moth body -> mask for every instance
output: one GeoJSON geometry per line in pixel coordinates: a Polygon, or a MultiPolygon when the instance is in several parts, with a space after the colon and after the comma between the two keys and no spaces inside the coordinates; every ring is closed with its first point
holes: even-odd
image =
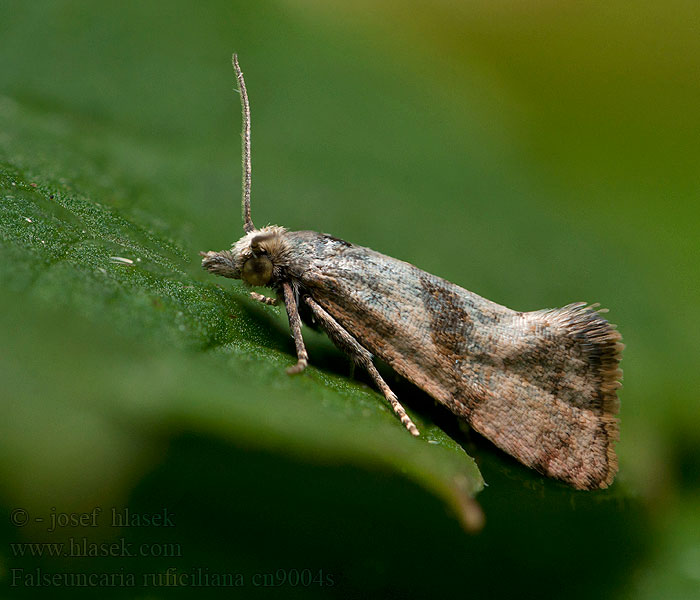
{"type": "Polygon", "coordinates": [[[301,320],[325,330],[331,340],[367,371],[408,431],[416,437],[420,433],[372,362],[375,355],[472,426],[492,442],[528,466],[580,489],[606,488],[613,480],[618,467],[614,446],[619,437],[617,418],[621,337],[595,307],[581,302],[560,308],[525,312],[514,311],[404,262],[326,234],[309,231],[289,231],[277,225],[256,229],[250,215],[250,116],[244,80],[234,54],[234,63],[242,97],[244,124],[243,207],[245,235],[229,250],[201,253],[203,267],[211,273],[243,281],[249,286],[267,286],[277,293],[273,299],[251,291],[251,298],[269,305],[284,302],[297,352],[297,363],[287,371],[298,374],[309,364],[302,335],[301,320]]]}
{"type": "Polygon", "coordinates": [[[301,319],[324,329],[341,349],[349,350],[329,325],[329,318],[371,356],[376,356],[466,421],[475,429],[524,464],[583,489],[608,486],[618,469],[613,443],[618,439],[617,412],[618,363],[621,346],[619,333],[593,308],[579,302],[560,309],[516,312],[404,262],[329,235],[308,231],[290,231],[274,226],[248,233],[228,251],[206,254],[203,268],[256,285],[268,285],[286,305],[284,287],[288,284],[301,319]],[[269,279],[261,283],[257,269],[246,269],[246,264],[270,262],[269,279]],[[321,318],[313,308],[320,307],[326,316],[321,318]]]}

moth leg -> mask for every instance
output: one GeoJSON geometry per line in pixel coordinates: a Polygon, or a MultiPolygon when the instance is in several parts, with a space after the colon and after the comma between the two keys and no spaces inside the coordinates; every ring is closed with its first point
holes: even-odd
{"type": "Polygon", "coordinates": [[[288,316],[291,329],[295,344],[298,361],[295,365],[287,369],[287,374],[294,374],[301,373],[306,367],[308,363],[308,355],[304,343],[301,330],[301,322],[295,297],[291,285],[287,282],[283,282],[283,289],[284,301],[288,316]]]}
{"type": "Polygon", "coordinates": [[[262,303],[266,305],[275,306],[278,304],[278,300],[275,298],[271,298],[255,292],[250,292],[250,296],[252,299],[262,303]]]}
{"type": "Polygon", "coordinates": [[[371,353],[366,349],[330,315],[308,295],[304,300],[309,306],[321,326],[334,343],[342,350],[350,354],[355,361],[367,370],[375,383],[390,404],[394,412],[412,435],[418,436],[419,432],[415,425],[407,414],[395,395],[380,375],[373,363],[371,353]]]}

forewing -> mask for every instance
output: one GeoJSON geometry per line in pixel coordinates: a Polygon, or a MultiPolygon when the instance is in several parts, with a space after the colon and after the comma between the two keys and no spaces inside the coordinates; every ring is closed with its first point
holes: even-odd
{"type": "Polygon", "coordinates": [[[406,263],[328,236],[301,231],[310,237],[301,239],[299,268],[293,275],[313,298],[367,349],[460,416],[497,445],[527,465],[583,489],[608,486],[618,469],[613,443],[618,437],[616,390],[619,378],[620,336],[598,312],[580,303],[557,309],[522,313],[510,310],[406,263]]]}

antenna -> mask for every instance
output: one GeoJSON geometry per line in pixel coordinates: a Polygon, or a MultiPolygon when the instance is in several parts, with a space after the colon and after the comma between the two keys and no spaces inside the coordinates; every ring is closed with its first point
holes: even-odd
{"type": "Polygon", "coordinates": [[[248,97],[244,79],[238,61],[237,54],[234,53],[232,59],[233,66],[235,70],[239,86],[239,91],[241,98],[243,127],[242,136],[242,157],[243,161],[242,174],[242,206],[244,222],[244,232],[248,233],[255,230],[251,217],[250,204],[251,176],[252,172],[251,165],[251,139],[250,110],[248,97]]]}

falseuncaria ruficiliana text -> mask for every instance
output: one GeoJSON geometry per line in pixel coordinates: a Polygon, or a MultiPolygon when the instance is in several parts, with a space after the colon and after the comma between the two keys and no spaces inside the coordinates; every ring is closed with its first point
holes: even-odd
{"type": "Polygon", "coordinates": [[[202,253],[202,266],[211,273],[240,280],[251,286],[268,286],[277,293],[274,299],[252,292],[251,298],[269,305],[284,302],[295,344],[298,361],[288,372],[299,373],[307,366],[308,357],[302,336],[302,321],[320,327],[338,347],[366,369],[408,431],[416,437],[420,433],[372,362],[374,354],[400,374],[418,386],[499,447],[528,466],[580,489],[605,488],[612,482],[618,467],[614,444],[619,439],[617,419],[621,345],[619,334],[594,306],[581,302],[554,309],[520,312],[501,306],[410,264],[328,235],[311,231],[288,231],[280,226],[254,227],[250,212],[251,163],[249,102],[243,77],[235,54],[233,60],[242,101],[243,123],[243,196],[244,236],[229,250],[202,253]]]}

